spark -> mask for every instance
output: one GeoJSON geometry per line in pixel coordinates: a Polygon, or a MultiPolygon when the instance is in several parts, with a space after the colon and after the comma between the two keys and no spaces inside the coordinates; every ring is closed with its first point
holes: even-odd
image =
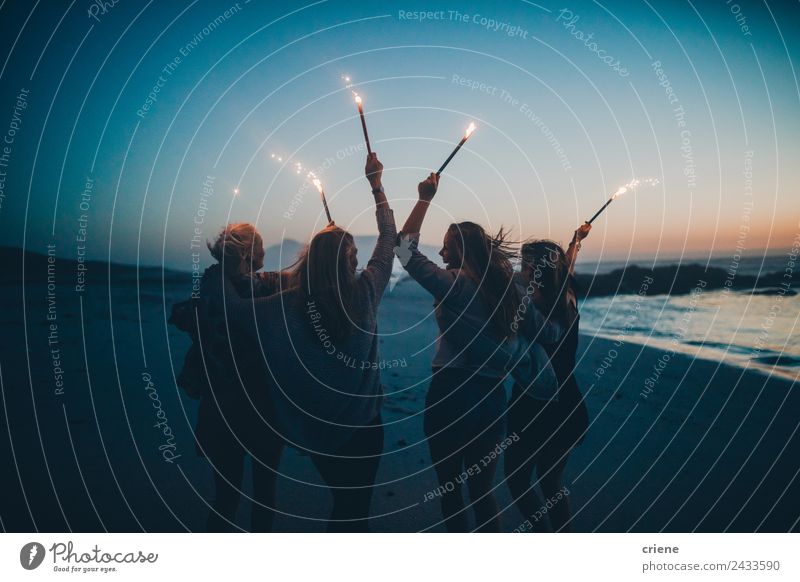
{"type": "Polygon", "coordinates": [[[471,122],[465,132],[465,138],[467,138],[475,131],[476,127],[476,125],[472,122],[471,122]]]}

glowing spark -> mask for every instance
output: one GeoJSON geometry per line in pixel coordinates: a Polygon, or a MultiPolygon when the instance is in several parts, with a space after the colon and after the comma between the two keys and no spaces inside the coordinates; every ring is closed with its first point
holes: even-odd
{"type": "Polygon", "coordinates": [[[307,175],[307,177],[313,184],[322,195],[323,192],[323,188],[322,184],[320,180],[312,170],[307,175]]]}
{"type": "MultiPolygon", "coordinates": [[[[305,179],[311,182],[320,194],[328,221],[331,224],[332,220],[325,195],[323,186],[321,181],[313,171],[309,169],[305,175],[305,179]]],[[[286,163],[291,163],[293,168],[298,176],[305,171],[304,165],[300,161],[290,162],[288,158],[286,163]]],[[[271,157],[277,162],[283,162],[283,157],[272,153],[271,157]]],[[[238,187],[234,192],[238,195],[238,187]]]]}
{"type": "Polygon", "coordinates": [[[476,127],[476,125],[472,122],[471,122],[465,132],[465,138],[469,138],[471,134],[475,131],[476,127]]]}
{"type": "Polygon", "coordinates": [[[234,195],[238,195],[240,191],[238,187],[236,189],[235,187],[233,191],[234,195]]]}
{"type": "Polygon", "coordinates": [[[646,179],[634,179],[626,185],[622,186],[615,192],[611,196],[608,200],[594,215],[587,223],[590,224],[608,207],[611,202],[621,195],[626,193],[632,190],[636,190],[640,185],[655,186],[660,183],[657,178],[648,178],[646,179]]]}
{"type": "Polygon", "coordinates": [[[656,178],[648,178],[644,179],[634,179],[626,185],[620,187],[612,196],[613,199],[631,190],[634,190],[638,187],[643,185],[648,186],[656,186],[661,182],[656,178]]]}

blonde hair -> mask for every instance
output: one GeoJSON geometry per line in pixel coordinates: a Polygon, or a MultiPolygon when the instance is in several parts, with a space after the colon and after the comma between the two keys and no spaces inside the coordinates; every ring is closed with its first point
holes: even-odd
{"type": "Polygon", "coordinates": [[[351,234],[337,226],[328,226],[314,236],[311,242],[300,256],[293,270],[292,287],[297,289],[305,301],[313,300],[316,304],[325,326],[336,342],[343,341],[352,334],[356,327],[354,323],[358,309],[357,280],[348,257],[356,245],[351,234]]]}
{"type": "Polygon", "coordinates": [[[232,223],[223,228],[213,243],[207,243],[210,253],[224,268],[227,274],[245,274],[252,271],[253,261],[253,254],[258,250],[263,250],[263,241],[257,230],[251,223],[232,223]]]}

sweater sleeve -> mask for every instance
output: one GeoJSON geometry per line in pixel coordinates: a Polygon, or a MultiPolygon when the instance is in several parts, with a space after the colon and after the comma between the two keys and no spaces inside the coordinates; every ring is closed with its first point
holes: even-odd
{"type": "Polygon", "coordinates": [[[403,266],[410,276],[435,297],[439,301],[443,299],[451,289],[455,279],[454,272],[440,267],[424,255],[419,249],[419,233],[402,233],[398,238],[398,246],[394,249],[403,266]]]}
{"type": "Polygon", "coordinates": [[[230,278],[224,275],[221,269],[208,268],[202,284],[206,288],[208,296],[220,298],[224,304],[224,314],[228,322],[229,327],[235,327],[253,337],[258,337],[258,327],[262,327],[269,322],[268,307],[279,295],[272,295],[268,297],[250,298],[242,298],[230,278]]]}
{"type": "Polygon", "coordinates": [[[278,293],[288,289],[291,277],[291,273],[287,271],[265,271],[257,274],[260,282],[260,287],[254,297],[260,297],[267,296],[278,293]]]}
{"type": "Polygon", "coordinates": [[[369,262],[360,275],[360,279],[370,287],[370,293],[378,303],[390,279],[394,257],[393,250],[397,234],[393,211],[385,206],[379,206],[376,211],[376,216],[379,233],[378,239],[369,262]]]}

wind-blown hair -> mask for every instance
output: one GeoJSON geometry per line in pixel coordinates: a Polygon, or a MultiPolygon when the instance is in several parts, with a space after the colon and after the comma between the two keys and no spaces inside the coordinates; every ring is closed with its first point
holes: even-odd
{"type": "Polygon", "coordinates": [[[531,240],[523,244],[521,251],[523,266],[530,269],[530,280],[524,282],[528,285],[532,283],[541,292],[543,313],[547,318],[552,318],[566,326],[571,325],[574,318],[573,310],[569,309],[568,296],[572,283],[567,258],[564,250],[559,244],[551,240],[531,240]]]}
{"type": "Polygon", "coordinates": [[[356,326],[357,300],[357,283],[352,256],[355,251],[355,244],[351,234],[337,226],[329,226],[316,234],[309,245],[301,254],[293,270],[290,286],[298,290],[305,301],[314,301],[316,309],[321,313],[321,324],[336,342],[343,340],[351,335],[356,326]]]}
{"type": "Polygon", "coordinates": [[[253,269],[253,256],[256,252],[263,251],[263,240],[254,225],[247,223],[231,223],[222,229],[213,243],[206,243],[211,255],[221,264],[228,275],[249,274],[253,269]]]}
{"type": "Polygon", "coordinates": [[[473,279],[479,287],[479,294],[487,309],[491,311],[490,328],[497,336],[503,338],[514,334],[512,324],[519,301],[513,279],[513,262],[516,256],[512,243],[508,241],[508,233],[501,228],[497,234],[493,236],[487,233],[480,225],[470,222],[449,225],[447,233],[460,258],[459,266],[463,273],[473,279]]]}

